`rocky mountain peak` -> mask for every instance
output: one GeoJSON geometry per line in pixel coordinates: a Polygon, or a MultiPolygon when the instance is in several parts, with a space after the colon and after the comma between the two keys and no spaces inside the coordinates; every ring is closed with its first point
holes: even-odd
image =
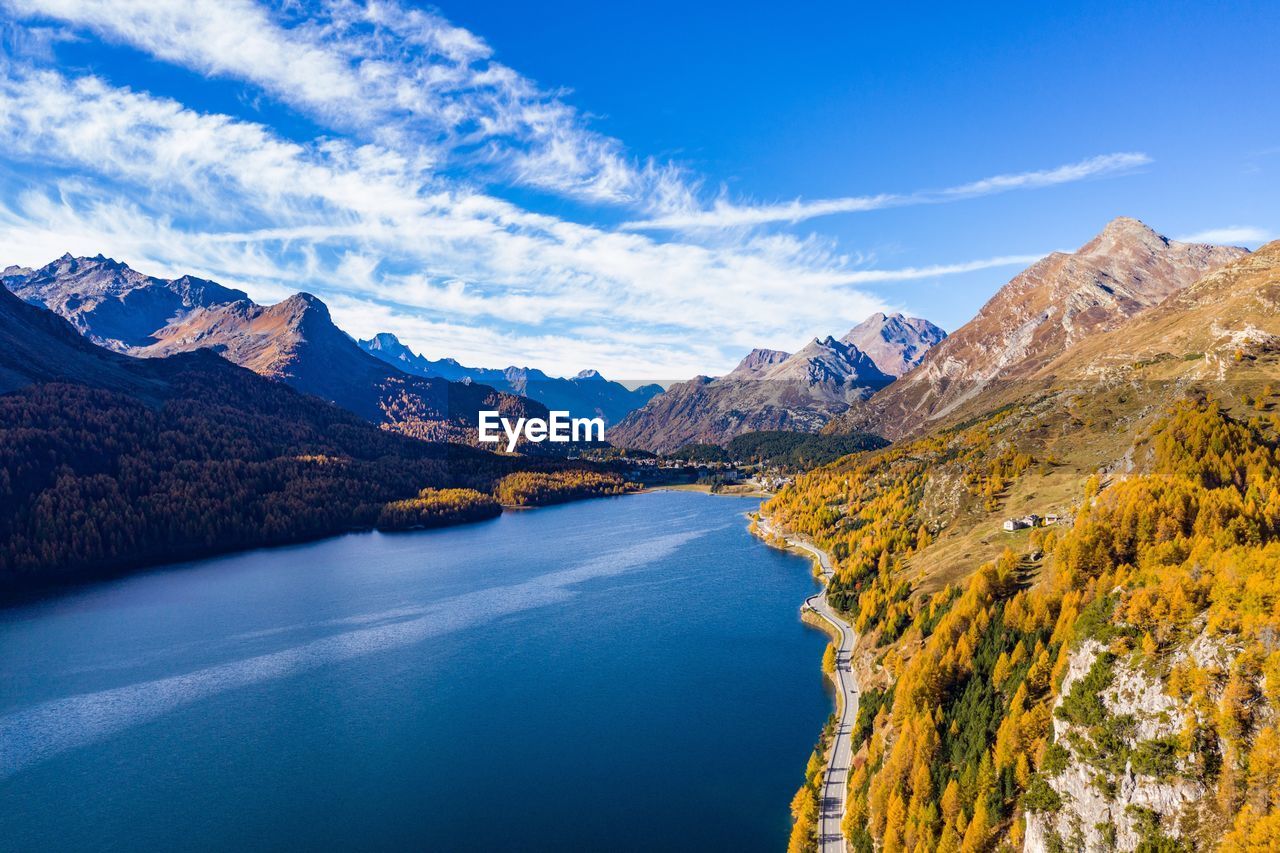
{"type": "Polygon", "coordinates": [[[37,269],[5,276],[4,284],[22,299],[53,310],[96,343],[118,350],[147,346],[155,342],[154,332],[197,308],[249,299],[247,293],[189,276],[173,280],[151,277],[132,269],[126,263],[101,255],[78,258],[67,254],[37,269]]]}
{"type": "Polygon", "coordinates": [[[395,333],[384,332],[380,332],[375,334],[372,340],[380,345],[392,347],[394,348],[404,346],[395,333]]]}
{"type": "Polygon", "coordinates": [[[791,381],[800,380],[810,385],[821,384],[849,387],[880,387],[892,381],[892,377],[881,371],[869,357],[855,346],[844,343],[829,335],[823,338],[816,338],[798,352],[763,373],[761,378],[774,381],[791,381]]]}
{"type": "Polygon", "coordinates": [[[1139,220],[1128,217],[1117,217],[1106,224],[1100,233],[1079,249],[1076,255],[1111,255],[1143,252],[1152,253],[1165,251],[1174,243],[1139,220]]]}
{"type": "Polygon", "coordinates": [[[1173,242],[1134,218],[1121,217],[1108,222],[1099,233],[1074,253],[1054,253],[1042,258],[1004,285],[979,311],[973,319],[929,351],[917,367],[875,399],[877,428],[894,438],[951,413],[991,385],[1025,379],[1083,339],[1114,329],[1136,316],[1151,309],[1211,272],[1249,253],[1241,248],[1173,242]]]}
{"type": "Polygon", "coordinates": [[[378,332],[371,339],[358,341],[366,351],[382,353],[397,357],[412,355],[411,351],[401,342],[395,334],[386,332],[378,332]]]}
{"type": "Polygon", "coordinates": [[[305,310],[323,309],[327,311],[327,306],[316,296],[307,292],[298,292],[283,300],[282,304],[288,304],[300,307],[305,310]]]}
{"type": "Polygon", "coordinates": [[[898,312],[888,315],[878,311],[853,328],[840,341],[855,346],[869,357],[881,371],[891,376],[900,376],[919,364],[929,349],[946,338],[946,333],[941,328],[922,318],[907,317],[898,312]]]}
{"type": "Polygon", "coordinates": [[[760,348],[756,348],[740,361],[738,365],[724,378],[729,379],[751,379],[760,378],[771,367],[781,363],[790,357],[790,353],[778,350],[760,348]]]}

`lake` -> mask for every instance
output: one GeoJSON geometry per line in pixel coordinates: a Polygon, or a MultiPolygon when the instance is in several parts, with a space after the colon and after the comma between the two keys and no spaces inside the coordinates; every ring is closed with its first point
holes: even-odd
{"type": "Polygon", "coordinates": [[[807,560],[771,549],[747,534],[744,517],[758,502],[686,492],[659,492],[518,512],[473,526],[399,534],[365,533],[181,564],[0,610],[0,847],[6,850],[496,850],[781,850],[786,846],[789,801],[801,782],[809,751],[831,709],[818,666],[826,638],[800,624],[797,608],[814,587],[807,560]]]}

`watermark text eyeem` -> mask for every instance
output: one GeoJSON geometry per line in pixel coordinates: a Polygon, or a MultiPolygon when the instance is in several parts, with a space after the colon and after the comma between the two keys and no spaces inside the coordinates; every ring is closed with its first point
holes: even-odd
{"type": "Polygon", "coordinates": [[[559,443],[605,440],[605,424],[603,418],[573,418],[568,411],[549,411],[549,419],[535,418],[518,418],[513,422],[494,410],[483,410],[478,413],[478,438],[481,443],[499,443],[505,433],[507,452],[514,452],[522,435],[526,440],[537,443],[548,441],[559,443]]]}

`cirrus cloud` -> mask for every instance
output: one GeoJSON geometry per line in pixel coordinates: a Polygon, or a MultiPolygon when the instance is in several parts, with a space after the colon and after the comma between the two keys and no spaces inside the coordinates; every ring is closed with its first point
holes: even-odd
{"type": "Polygon", "coordinates": [[[872,211],[895,207],[952,202],[1017,190],[1037,189],[1128,172],[1153,162],[1148,155],[1137,152],[1124,152],[1097,156],[1050,169],[998,175],[945,189],[904,194],[884,194],[809,201],[797,200],[785,203],[762,205],[738,205],[720,199],[710,209],[690,209],[625,223],[622,227],[629,230],[687,230],[736,228],[774,223],[794,223],[829,215],[872,211]]]}

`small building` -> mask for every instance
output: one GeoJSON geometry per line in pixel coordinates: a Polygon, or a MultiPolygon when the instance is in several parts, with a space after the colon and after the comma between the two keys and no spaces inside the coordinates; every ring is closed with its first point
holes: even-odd
{"type": "Polygon", "coordinates": [[[1003,529],[1010,532],[1030,526],[1026,523],[1024,519],[1018,518],[1011,518],[1003,522],[1003,529]]]}

